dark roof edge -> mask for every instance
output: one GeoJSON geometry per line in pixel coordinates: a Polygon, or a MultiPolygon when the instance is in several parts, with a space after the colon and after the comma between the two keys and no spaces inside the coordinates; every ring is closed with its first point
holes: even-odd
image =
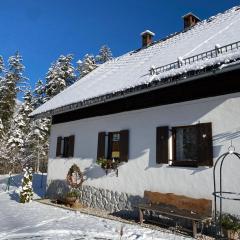
{"type": "MultiPolygon", "coordinates": [[[[168,77],[160,80],[155,80],[147,84],[140,85],[121,91],[104,95],[89,99],[85,101],[74,103],[45,112],[31,116],[29,117],[36,119],[47,117],[79,109],[82,109],[91,106],[101,104],[107,102],[112,101],[150,91],[162,88],[169,87],[176,84],[179,84],[204,78],[213,75],[218,75],[223,73],[240,69],[240,62],[236,62],[238,63],[230,62],[227,67],[219,68],[225,64],[223,63],[220,65],[218,64],[214,66],[204,68],[204,69],[192,71],[182,74],[171,77],[168,77]]],[[[240,60],[239,58],[234,60],[236,61],[240,60]]]]}

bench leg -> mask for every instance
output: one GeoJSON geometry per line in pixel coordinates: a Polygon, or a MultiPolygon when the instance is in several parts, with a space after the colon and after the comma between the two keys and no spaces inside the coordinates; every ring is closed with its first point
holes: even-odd
{"type": "Polygon", "coordinates": [[[193,237],[195,238],[197,234],[197,222],[196,221],[192,221],[193,229],[193,237]]]}
{"type": "Polygon", "coordinates": [[[140,225],[144,224],[143,223],[143,210],[141,209],[139,209],[139,217],[140,225]]]}

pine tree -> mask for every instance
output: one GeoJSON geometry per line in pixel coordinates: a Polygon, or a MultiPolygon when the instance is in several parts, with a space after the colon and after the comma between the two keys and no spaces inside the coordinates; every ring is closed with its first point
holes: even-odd
{"type": "Polygon", "coordinates": [[[6,135],[4,131],[4,127],[0,118],[0,171],[1,169],[3,170],[1,171],[0,172],[0,174],[5,172],[3,172],[3,171],[5,168],[6,161],[7,157],[8,150],[7,146],[7,142],[6,135]]]}
{"type": "Polygon", "coordinates": [[[0,58],[0,108],[1,110],[1,106],[4,92],[4,82],[5,84],[4,79],[2,75],[2,74],[4,70],[4,61],[1,55],[0,58]]]}
{"type": "Polygon", "coordinates": [[[32,173],[32,169],[27,167],[25,168],[24,169],[24,176],[22,180],[22,187],[20,189],[20,203],[26,203],[31,202],[31,201],[33,197],[32,178],[33,179],[32,173]]]}
{"type": "Polygon", "coordinates": [[[22,105],[20,106],[19,110],[13,120],[9,133],[8,145],[9,147],[11,157],[11,161],[20,165],[21,167],[22,168],[28,164],[34,159],[33,156],[31,146],[32,148],[32,122],[30,118],[29,119],[29,115],[33,110],[32,101],[32,97],[31,93],[28,89],[25,93],[24,97],[24,101],[22,105]]]}
{"type": "Polygon", "coordinates": [[[48,100],[62,91],[67,87],[74,83],[76,80],[75,70],[72,64],[73,57],[74,56],[70,54],[66,56],[62,55],[57,59],[57,61],[52,64],[47,73],[46,78],[46,88],[45,88],[47,99],[48,100]]]}
{"type": "MultiPolygon", "coordinates": [[[[47,169],[44,169],[44,166],[47,165],[49,145],[48,141],[49,137],[51,121],[49,118],[40,118],[42,119],[33,120],[32,127],[33,133],[33,144],[34,146],[32,150],[36,160],[36,171],[38,171],[40,166],[42,171],[47,169]]],[[[34,109],[35,109],[47,101],[45,91],[46,88],[41,80],[38,80],[33,91],[33,105],[34,109]]]]}
{"type": "Polygon", "coordinates": [[[47,100],[46,101],[45,87],[42,80],[38,80],[33,91],[33,106],[35,110],[37,108],[46,102],[47,100]]]}
{"type": "Polygon", "coordinates": [[[84,57],[83,61],[79,60],[77,62],[77,70],[79,71],[80,77],[81,78],[85,76],[92,71],[97,68],[97,66],[95,58],[93,55],[86,54],[84,57]]]}
{"type": "Polygon", "coordinates": [[[112,53],[110,49],[107,45],[103,45],[100,49],[99,51],[99,55],[96,56],[96,59],[99,64],[102,64],[108,61],[113,59],[113,57],[112,53]]]}
{"type": "Polygon", "coordinates": [[[3,123],[2,125],[2,120],[0,118],[0,138],[2,138],[4,130],[3,123]]]}
{"type": "Polygon", "coordinates": [[[15,55],[10,57],[8,61],[8,69],[6,70],[4,75],[1,80],[0,109],[0,117],[2,121],[5,131],[6,132],[10,129],[11,123],[15,110],[17,94],[22,88],[21,84],[24,84],[26,79],[23,75],[24,68],[25,68],[23,64],[22,63],[22,58],[20,54],[16,53],[15,55]]]}
{"type": "Polygon", "coordinates": [[[4,68],[4,61],[2,56],[0,56],[0,73],[3,72],[4,68]]]}

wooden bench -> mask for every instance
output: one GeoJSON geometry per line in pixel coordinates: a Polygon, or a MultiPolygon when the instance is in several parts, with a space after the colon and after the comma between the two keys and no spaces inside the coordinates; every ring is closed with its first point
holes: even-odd
{"type": "MultiPolygon", "coordinates": [[[[144,195],[145,199],[149,202],[145,204],[139,204],[138,206],[139,212],[139,216],[140,224],[142,224],[144,219],[144,214],[146,210],[157,213],[164,216],[164,215],[169,216],[190,220],[192,221],[192,228],[193,236],[195,237],[197,233],[197,223],[206,221],[212,219],[212,201],[207,199],[199,199],[191,198],[186,196],[176,195],[172,193],[169,193],[163,194],[164,193],[146,191],[145,190],[144,195]]],[[[157,221],[152,221],[155,222],[157,221]]]]}

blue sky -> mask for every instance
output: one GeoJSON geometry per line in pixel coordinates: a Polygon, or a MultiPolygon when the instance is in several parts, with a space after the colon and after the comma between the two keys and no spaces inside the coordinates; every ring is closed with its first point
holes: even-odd
{"type": "Polygon", "coordinates": [[[94,0],[90,1],[84,0],[0,0],[0,54],[6,59],[11,55],[18,50],[22,54],[26,68],[25,75],[30,78],[31,86],[39,79],[43,78],[51,63],[61,54],[66,54],[70,53],[74,54],[75,62],[87,53],[97,54],[101,45],[106,44],[111,48],[115,57],[129,51],[141,47],[141,40],[139,35],[143,30],[148,29],[156,33],[155,40],[163,37],[177,31],[180,31],[183,27],[181,16],[190,11],[192,11],[202,19],[207,18],[217,13],[236,5],[240,5],[240,0],[167,0],[94,0]]]}

